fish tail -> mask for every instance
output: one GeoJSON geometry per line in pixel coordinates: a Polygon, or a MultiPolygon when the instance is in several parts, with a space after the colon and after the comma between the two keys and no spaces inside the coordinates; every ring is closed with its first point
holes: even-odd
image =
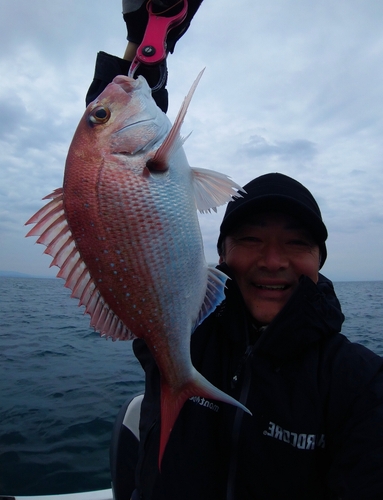
{"type": "Polygon", "coordinates": [[[221,401],[225,403],[231,404],[240,408],[248,414],[253,415],[245,406],[235,399],[222,391],[216,387],[195,370],[195,374],[193,378],[183,385],[181,389],[176,391],[165,383],[161,384],[161,430],[158,468],[161,470],[161,464],[163,456],[171,431],[184,403],[191,397],[196,396],[221,401]]]}

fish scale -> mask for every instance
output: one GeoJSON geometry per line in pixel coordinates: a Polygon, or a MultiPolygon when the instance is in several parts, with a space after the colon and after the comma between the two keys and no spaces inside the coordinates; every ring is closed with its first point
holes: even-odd
{"type": "Polygon", "coordinates": [[[240,187],[225,175],[211,170],[191,168],[182,147],[180,128],[198,79],[187,96],[173,125],[154,103],[149,86],[141,76],[136,80],[119,75],[86,110],[75,133],[67,156],[63,186],[48,196],[52,200],[26,223],[35,224],[27,236],[39,236],[37,241],[47,247],[45,252],[53,257],[52,265],[60,267],[58,275],[90,316],[92,326],[103,335],[117,339],[143,338],[151,351],[161,373],[161,426],[159,466],[172,428],[182,406],[189,397],[198,396],[236,405],[248,411],[242,404],[215,387],[194,369],[190,357],[190,336],[193,330],[224,298],[225,274],[206,264],[196,209],[207,212],[239,195],[240,187]]]}

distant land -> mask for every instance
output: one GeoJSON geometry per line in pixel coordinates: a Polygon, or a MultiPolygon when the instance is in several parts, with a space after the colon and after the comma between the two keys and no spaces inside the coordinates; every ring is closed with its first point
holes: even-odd
{"type": "Polygon", "coordinates": [[[41,276],[31,275],[14,271],[1,271],[0,269],[0,277],[9,277],[28,278],[50,278],[55,279],[51,277],[53,276],[41,276]]]}

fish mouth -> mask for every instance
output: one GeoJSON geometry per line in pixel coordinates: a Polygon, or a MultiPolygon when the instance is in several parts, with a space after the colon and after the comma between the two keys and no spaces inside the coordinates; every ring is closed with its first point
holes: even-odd
{"type": "Polygon", "coordinates": [[[134,79],[124,75],[118,75],[113,79],[113,83],[114,83],[120,86],[122,90],[123,90],[127,93],[129,93],[138,88],[142,86],[142,81],[145,79],[141,78],[134,79]]]}

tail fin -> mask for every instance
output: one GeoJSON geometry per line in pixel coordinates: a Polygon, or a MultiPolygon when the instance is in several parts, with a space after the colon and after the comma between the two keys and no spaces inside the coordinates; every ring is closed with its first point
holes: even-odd
{"type": "Polygon", "coordinates": [[[175,390],[165,383],[161,383],[161,430],[158,466],[160,471],[163,456],[171,431],[185,401],[191,397],[196,396],[213,399],[237,406],[247,413],[252,415],[250,411],[242,404],[213,385],[194,369],[194,376],[181,389],[175,390]]]}

